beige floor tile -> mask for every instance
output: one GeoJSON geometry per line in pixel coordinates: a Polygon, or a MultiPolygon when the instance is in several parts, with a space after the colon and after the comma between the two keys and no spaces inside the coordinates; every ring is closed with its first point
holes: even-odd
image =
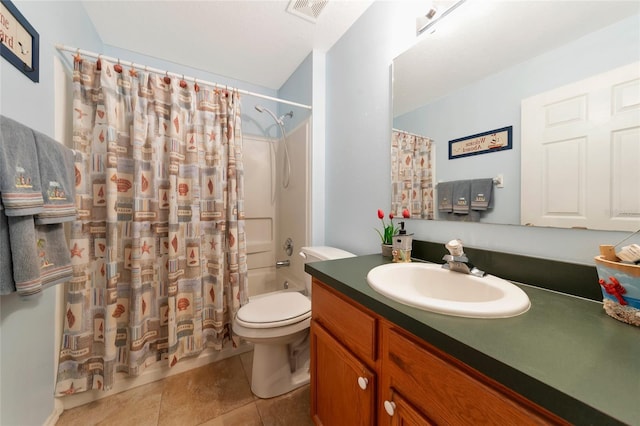
{"type": "Polygon", "coordinates": [[[260,399],[256,400],[256,405],[262,419],[264,426],[307,426],[305,425],[313,426],[313,422],[310,415],[310,389],[308,384],[287,394],[277,397],[269,399],[260,399]]]}
{"type": "Polygon", "coordinates": [[[158,425],[177,425],[186,426],[199,424],[251,403],[254,399],[244,372],[239,356],[234,356],[163,380],[164,387],[158,425]]]}
{"type": "Polygon", "coordinates": [[[157,426],[163,387],[162,382],[154,382],[108,397],[63,412],[55,426],[86,426],[90,425],[147,426],[157,426]]]}
{"type": "Polygon", "coordinates": [[[256,406],[255,401],[251,403],[208,421],[199,426],[263,426],[260,416],[256,406]]]}

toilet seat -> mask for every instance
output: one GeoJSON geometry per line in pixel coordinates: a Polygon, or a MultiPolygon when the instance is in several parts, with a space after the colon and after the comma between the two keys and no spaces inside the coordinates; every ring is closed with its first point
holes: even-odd
{"type": "Polygon", "coordinates": [[[311,303],[309,299],[300,293],[296,292],[282,292],[267,295],[262,297],[255,298],[239,309],[236,315],[236,322],[240,325],[249,328],[266,328],[281,327],[296,323],[305,320],[311,316],[311,303]]]}

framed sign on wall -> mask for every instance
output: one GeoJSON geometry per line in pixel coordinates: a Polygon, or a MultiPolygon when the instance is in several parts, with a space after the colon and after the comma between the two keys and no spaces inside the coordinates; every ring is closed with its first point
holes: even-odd
{"type": "Polygon", "coordinates": [[[2,57],[4,58],[33,81],[37,83],[39,80],[39,34],[28,22],[11,1],[7,0],[0,0],[0,48],[2,57]]]}
{"type": "Polygon", "coordinates": [[[449,159],[452,159],[510,149],[512,149],[512,135],[513,131],[512,126],[501,128],[449,141],[449,159]]]}

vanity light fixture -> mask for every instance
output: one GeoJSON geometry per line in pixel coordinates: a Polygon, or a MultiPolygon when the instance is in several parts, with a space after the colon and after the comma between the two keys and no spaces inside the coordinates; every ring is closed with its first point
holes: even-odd
{"type": "Polygon", "coordinates": [[[435,25],[450,13],[466,1],[467,0],[459,0],[443,12],[441,14],[435,7],[431,7],[427,13],[424,16],[416,18],[416,36],[419,36],[427,30],[431,29],[430,33],[433,33],[435,30],[435,25]]]}

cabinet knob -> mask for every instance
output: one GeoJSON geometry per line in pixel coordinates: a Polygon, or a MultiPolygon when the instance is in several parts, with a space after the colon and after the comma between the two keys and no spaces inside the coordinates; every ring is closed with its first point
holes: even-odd
{"type": "Polygon", "coordinates": [[[392,401],[385,400],[383,405],[384,405],[385,410],[389,416],[393,416],[395,412],[396,404],[392,401]]]}
{"type": "Polygon", "coordinates": [[[358,377],[358,383],[359,387],[363,390],[366,390],[368,383],[368,379],[363,377],[358,377]]]}

